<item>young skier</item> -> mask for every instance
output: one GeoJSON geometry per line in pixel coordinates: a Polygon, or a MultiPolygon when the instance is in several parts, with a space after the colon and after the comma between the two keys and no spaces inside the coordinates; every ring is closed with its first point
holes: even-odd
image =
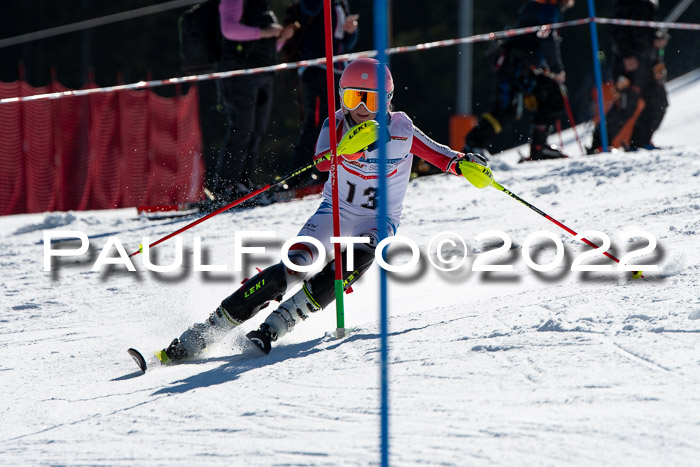
{"type": "MultiPolygon", "coordinates": [[[[338,185],[341,236],[368,237],[370,242],[353,246],[353,271],[343,271],[344,286],[347,290],[371,265],[381,229],[388,236],[394,235],[398,227],[403,201],[410,177],[412,156],[417,155],[446,172],[461,175],[458,162],[463,159],[488,167],[484,159],[477,155],[459,153],[430,139],[416,127],[405,113],[380,107],[378,96],[377,60],[359,59],[349,64],[341,76],[339,89],[342,107],[336,114],[337,126],[331,133],[327,119],[316,142],[316,158],[321,157],[330,150],[330,136],[339,141],[344,133],[357,124],[376,119],[378,112],[387,112],[389,140],[387,150],[388,222],[379,226],[376,199],[379,174],[377,149],[371,149],[352,155],[343,155],[338,167],[338,185]]],[[[163,363],[175,362],[198,354],[229,331],[252,317],[271,300],[282,302],[267,318],[259,329],[248,333],[247,337],[266,354],[271,350],[271,343],[293,330],[296,324],[332,303],[334,298],[335,263],[331,260],[320,272],[307,279],[303,274],[289,269],[281,262],[260,272],[223,301],[204,323],[195,324],[157,355],[163,363]],[[285,300],[285,293],[301,284],[302,288],[285,300]]],[[[333,251],[330,238],[333,234],[331,180],[325,185],[321,204],[297,235],[316,238],[328,252],[333,251]]],[[[316,248],[310,243],[298,242],[289,249],[289,259],[294,265],[305,266],[312,264],[317,254],[316,248]]],[[[389,103],[394,89],[392,76],[386,68],[384,88],[389,103]]],[[[330,161],[323,161],[316,166],[321,170],[330,170],[330,161]]],[[[347,269],[348,259],[346,250],[343,254],[343,267],[347,269]]]]}

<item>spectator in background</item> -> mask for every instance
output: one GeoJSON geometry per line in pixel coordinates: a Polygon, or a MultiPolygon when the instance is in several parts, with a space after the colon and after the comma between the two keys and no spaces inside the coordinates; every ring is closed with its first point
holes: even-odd
{"type": "MultiPolygon", "coordinates": [[[[536,160],[566,157],[557,146],[547,145],[547,138],[553,130],[553,126],[564,113],[564,104],[560,88],[566,77],[560,54],[559,43],[560,39],[556,30],[542,29],[536,33],[512,37],[504,41],[496,62],[497,83],[496,100],[493,104],[491,111],[481,115],[477,124],[471,132],[466,135],[464,152],[487,154],[486,148],[494,137],[502,132],[504,126],[521,117],[523,110],[534,111],[531,133],[530,148],[530,160],[536,160]]],[[[555,23],[562,21],[562,12],[574,5],[574,0],[527,0],[520,10],[516,28],[555,23]]]]}
{"type": "MultiPolygon", "coordinates": [[[[667,45],[668,35],[662,31],[645,27],[615,26],[611,35],[612,43],[612,69],[616,95],[614,103],[606,117],[609,140],[612,146],[621,145],[632,151],[641,148],[653,148],[652,135],[659,127],[665,114],[668,104],[665,87],[666,69],[659,52],[667,45]],[[629,139],[621,133],[628,123],[633,127],[629,139]],[[642,101],[644,105],[640,113],[637,109],[642,101]]],[[[658,0],[616,0],[613,17],[617,18],[650,21],[654,20],[658,6],[658,0]]],[[[593,142],[589,152],[593,153],[602,151],[602,145],[599,126],[596,126],[593,142]]]]}
{"type": "MultiPolygon", "coordinates": [[[[288,159],[287,170],[291,171],[311,161],[315,153],[315,144],[323,123],[328,116],[326,69],[325,65],[315,65],[298,69],[302,124],[292,157],[288,159]]],[[[286,54],[287,60],[304,60],[320,58],[326,56],[323,0],[299,0],[297,5],[293,4],[288,11],[286,22],[297,21],[300,28],[285,48],[289,49],[286,54]]],[[[345,54],[353,49],[357,42],[358,34],[358,15],[350,14],[349,4],[347,0],[333,0],[332,5],[333,45],[333,55],[345,54]]],[[[313,169],[291,181],[297,185],[304,185],[312,183],[317,179],[323,182],[320,171],[313,169]]],[[[335,65],[335,89],[337,90],[339,77],[345,65],[340,63],[335,65]]]]}
{"type": "MultiPolygon", "coordinates": [[[[256,158],[259,154],[261,140],[266,130],[271,112],[273,85],[273,73],[247,75],[217,80],[217,90],[226,118],[226,130],[215,168],[214,192],[219,200],[228,201],[251,191],[253,183],[252,178],[257,165],[256,158]]],[[[219,6],[222,41],[219,71],[224,71],[268,66],[276,64],[277,39],[282,41],[292,34],[285,31],[267,5],[267,0],[221,0],[219,6]]]]}

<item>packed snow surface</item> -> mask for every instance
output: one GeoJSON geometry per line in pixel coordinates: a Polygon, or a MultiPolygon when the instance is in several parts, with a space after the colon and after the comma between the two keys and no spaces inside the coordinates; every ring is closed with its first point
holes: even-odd
{"type": "MultiPolygon", "coordinates": [[[[573,261],[590,248],[531,209],[494,188],[477,190],[462,179],[444,174],[411,181],[399,234],[418,243],[421,254],[418,267],[389,276],[390,459],[393,465],[700,465],[700,111],[700,75],[694,74],[670,84],[670,109],[654,142],[663,149],[582,157],[570,132],[563,133],[570,159],[519,164],[516,149],[492,158],[493,174],[503,186],[572,229],[599,243],[594,230],[609,235],[616,258],[649,245],[645,232],[658,242],[652,252],[633,259],[634,264],[659,265],[637,280],[605,257],[583,259],[583,265],[613,265],[612,272],[571,272],[573,261]],[[530,235],[543,231],[561,240],[564,256],[553,270],[540,273],[525,263],[523,247],[530,235]],[[468,258],[456,271],[443,272],[431,265],[428,246],[437,234],[453,233],[456,246],[444,256],[457,258],[464,249],[457,236],[466,241],[468,258]],[[513,271],[473,272],[474,259],[502,245],[509,238],[513,245],[482,260],[487,265],[513,265],[513,271]]],[[[0,409],[0,464],[235,465],[371,465],[380,463],[380,375],[379,274],[376,264],[345,298],[347,338],[335,339],[335,307],[315,314],[278,342],[268,357],[251,348],[243,336],[268,316],[265,309],[208,351],[204,359],[177,366],[154,368],[142,376],[125,350],[134,346],[147,354],[164,347],[192,323],[204,320],[245,278],[279,259],[280,245],[295,234],[320,202],[314,198],[221,214],[181,235],[184,264],[174,272],[158,273],[146,270],[141,255],[134,257],[135,273],[118,264],[91,270],[102,249],[113,236],[131,253],[149,236],[151,242],[183,226],[192,219],[144,220],[131,210],[35,214],[0,217],[0,409]],[[51,273],[44,271],[44,232],[83,231],[90,239],[90,250],[80,257],[54,257],[51,273]],[[247,246],[264,246],[267,252],[244,256],[243,271],[235,272],[234,232],[273,231],[276,237],[245,240],[247,246]],[[194,237],[201,237],[204,264],[226,265],[228,272],[195,271],[194,237]]],[[[539,234],[526,252],[538,264],[556,263],[554,242],[539,234]]],[[[177,242],[170,240],[153,249],[155,263],[165,266],[175,260],[177,242]]],[[[392,262],[406,264],[410,250],[393,246],[392,262]]],[[[67,242],[53,248],[77,248],[80,244],[67,242]]],[[[582,125],[578,132],[588,139],[591,131],[582,125]]]]}

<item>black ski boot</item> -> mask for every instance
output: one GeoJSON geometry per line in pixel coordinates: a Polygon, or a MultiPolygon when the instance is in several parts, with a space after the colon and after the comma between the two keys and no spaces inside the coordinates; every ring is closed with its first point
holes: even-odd
{"type": "Polygon", "coordinates": [[[273,331],[269,325],[263,322],[258,330],[252,331],[245,335],[252,343],[266,355],[270,353],[271,349],[271,343],[277,340],[277,334],[273,332],[273,331]]]}
{"type": "Polygon", "coordinates": [[[557,146],[553,145],[548,145],[540,147],[532,147],[529,160],[535,161],[538,160],[556,159],[563,158],[568,158],[568,156],[562,152],[561,148],[557,146]]]}
{"type": "Polygon", "coordinates": [[[547,138],[549,134],[550,127],[546,125],[537,124],[533,125],[530,149],[530,157],[525,161],[532,161],[553,159],[566,158],[569,157],[563,153],[561,148],[557,146],[547,144],[547,138]]]}
{"type": "Polygon", "coordinates": [[[168,364],[177,362],[188,358],[188,353],[185,347],[181,344],[179,339],[175,338],[167,348],[162,351],[156,353],[157,358],[160,360],[162,364],[168,364]]]}
{"type": "Polygon", "coordinates": [[[173,340],[169,346],[165,349],[156,353],[156,357],[164,364],[176,363],[189,358],[194,357],[200,354],[210,345],[217,341],[232,329],[242,323],[230,317],[224,308],[220,305],[209,317],[204,323],[196,323],[186,330],[180,337],[173,340]]]}

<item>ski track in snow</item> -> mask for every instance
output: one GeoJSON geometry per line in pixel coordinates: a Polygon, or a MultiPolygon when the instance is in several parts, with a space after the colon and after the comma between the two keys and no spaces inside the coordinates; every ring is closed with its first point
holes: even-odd
{"type": "MultiPolygon", "coordinates": [[[[625,229],[648,230],[659,242],[654,254],[639,259],[660,264],[659,272],[647,272],[643,280],[630,280],[630,273],[574,273],[567,270],[573,258],[588,249],[545,219],[495,189],[476,190],[454,176],[435,176],[410,183],[399,233],[418,242],[424,255],[428,242],[437,232],[452,231],[465,238],[471,256],[460,270],[441,274],[429,266],[390,281],[390,347],[389,351],[391,459],[393,465],[700,465],[700,240],[700,137],[698,133],[700,86],[696,74],[672,85],[671,106],[655,143],[674,148],[519,164],[516,149],[498,156],[493,163],[495,178],[504,186],[578,232],[600,230],[611,236],[616,256],[646,243],[617,238],[625,229]],[[524,265],[520,249],[527,236],[540,229],[557,234],[566,248],[565,264],[550,273],[537,273],[524,265]],[[479,273],[469,270],[475,255],[499,245],[497,238],[476,242],[473,237],[492,229],[509,234],[514,246],[497,260],[514,265],[513,273],[479,273]]],[[[147,351],[162,348],[194,321],[202,321],[242,279],[278,259],[279,245],[297,231],[319,202],[314,198],[222,214],[181,235],[186,249],[182,273],[151,274],[136,259],[137,274],[116,267],[96,273],[90,269],[110,233],[116,235],[130,252],[147,236],[153,241],[192,220],[143,221],[131,210],[20,215],[0,218],[0,311],[0,411],[0,464],[93,464],[138,465],[189,464],[277,465],[375,465],[379,463],[379,374],[378,273],[375,266],[346,297],[346,324],[352,331],[341,341],[330,336],[336,325],[333,307],[308,319],[263,358],[242,337],[265,318],[267,309],[208,351],[206,358],[183,365],[152,369],[142,377],[124,350],[131,346],[147,351]],[[246,262],[244,272],[203,274],[192,272],[192,238],[201,235],[208,263],[233,265],[233,230],[274,230],[277,238],[259,242],[271,252],[246,262]],[[58,271],[43,272],[43,230],[83,230],[91,239],[91,251],[81,258],[57,258],[58,271]]],[[[154,249],[161,265],[174,259],[173,240],[154,249]]],[[[541,245],[538,262],[551,261],[553,248],[541,245]]],[[[564,133],[567,146],[576,147],[570,134],[564,133]]]]}

